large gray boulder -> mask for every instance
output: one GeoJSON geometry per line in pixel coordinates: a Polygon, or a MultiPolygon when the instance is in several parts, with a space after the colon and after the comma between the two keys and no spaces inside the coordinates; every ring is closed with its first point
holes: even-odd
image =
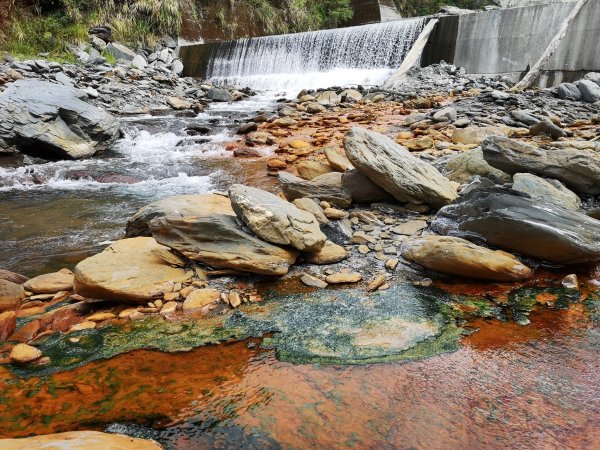
{"type": "Polygon", "coordinates": [[[482,143],[483,157],[490,165],[512,175],[523,172],[531,172],[540,176],[557,179],[574,191],[580,193],[594,195],[600,194],[600,154],[593,150],[588,150],[565,147],[560,147],[545,149],[527,144],[504,137],[493,136],[488,138],[482,143]]]}
{"type": "Polygon", "coordinates": [[[233,214],[230,203],[227,197],[209,194],[210,195],[201,195],[185,195],[170,197],[148,204],[137,211],[128,221],[126,227],[126,237],[130,238],[140,236],[151,237],[152,235],[149,226],[150,221],[155,218],[175,214],[183,216],[193,216],[197,214],[233,214]]]}
{"type": "Polygon", "coordinates": [[[441,207],[453,201],[457,196],[456,186],[430,164],[415,157],[407,150],[392,140],[382,135],[363,128],[354,128],[346,135],[345,142],[346,155],[355,168],[392,195],[400,202],[427,203],[435,207],[441,207]]]}
{"type": "Polygon", "coordinates": [[[581,93],[581,97],[583,101],[590,103],[594,103],[600,101],[600,86],[593,81],[584,79],[585,80],[580,80],[574,83],[577,87],[581,93]]]}
{"type": "Polygon", "coordinates": [[[183,217],[174,215],[153,219],[150,223],[150,228],[154,237],[158,242],[179,252],[188,258],[216,268],[223,268],[264,275],[285,275],[298,256],[297,252],[279,247],[263,241],[255,236],[244,231],[237,222],[235,215],[232,210],[231,214],[219,214],[183,217]]]}
{"type": "Polygon", "coordinates": [[[471,150],[465,151],[448,159],[443,170],[444,175],[452,181],[460,183],[465,183],[470,182],[476,175],[484,177],[500,183],[507,183],[511,181],[511,176],[489,165],[485,160],[481,148],[478,147],[471,150]]]}
{"type": "Polygon", "coordinates": [[[133,50],[122,44],[115,42],[110,42],[106,47],[106,51],[118,60],[133,61],[137,55],[133,50]]]}
{"type": "Polygon", "coordinates": [[[571,83],[563,83],[556,87],[557,96],[561,99],[577,101],[581,100],[581,92],[577,86],[571,83]]]}
{"type": "Polygon", "coordinates": [[[73,87],[36,80],[20,80],[9,85],[0,96],[0,146],[3,142],[9,146],[15,146],[22,152],[49,159],[76,159],[90,157],[111,145],[116,139],[119,129],[119,122],[109,113],[84,101],[88,97],[86,93],[73,87]]]}
{"type": "Polygon", "coordinates": [[[519,173],[514,175],[513,180],[514,180],[512,188],[516,191],[526,193],[532,198],[557,205],[567,209],[575,210],[579,210],[581,203],[581,199],[573,192],[566,188],[563,184],[556,180],[550,179],[544,179],[532,174],[526,173],[519,173]]]}
{"type": "Polygon", "coordinates": [[[268,242],[281,245],[288,245],[301,251],[318,252],[324,246],[327,239],[320,229],[319,224],[313,214],[303,210],[271,193],[252,187],[237,184],[230,187],[229,194],[232,208],[240,219],[259,237],[268,242]]]}
{"type": "Polygon", "coordinates": [[[600,222],[581,213],[559,207],[518,193],[509,189],[497,187],[473,191],[458,202],[440,209],[431,225],[431,229],[440,234],[462,237],[472,241],[479,241],[506,250],[534,258],[559,264],[569,264],[590,263],[600,261],[600,222]]]}

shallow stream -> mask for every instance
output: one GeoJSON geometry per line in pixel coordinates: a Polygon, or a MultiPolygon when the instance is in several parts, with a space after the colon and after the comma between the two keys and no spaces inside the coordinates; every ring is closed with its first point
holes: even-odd
{"type": "MultiPolygon", "coordinates": [[[[154,438],[170,449],[229,448],[402,448],[433,449],[462,448],[594,448],[600,440],[600,382],[598,304],[567,295],[561,304],[550,290],[534,295],[555,300],[551,308],[491,290],[457,298],[443,292],[401,286],[379,294],[366,294],[363,289],[317,291],[295,288],[285,294],[272,294],[265,303],[244,306],[232,315],[194,324],[147,321],[128,329],[104,328],[80,332],[78,341],[56,334],[38,344],[53,362],[41,372],[0,368],[0,438],[82,429],[98,429],[154,438]],[[525,312],[530,325],[516,324],[525,312]],[[211,346],[214,341],[239,341],[211,346]]],[[[55,162],[0,160],[0,261],[5,268],[32,276],[68,267],[123,236],[126,220],[136,209],[152,201],[170,196],[219,190],[236,181],[263,187],[273,180],[265,176],[264,161],[236,159],[225,149],[240,121],[274,107],[274,97],[258,97],[240,103],[217,105],[195,117],[173,115],[132,117],[125,121],[125,134],[109,152],[91,160],[55,162]],[[195,127],[203,135],[190,137],[185,128],[195,127]],[[104,173],[102,183],[92,178],[104,173]]]]}

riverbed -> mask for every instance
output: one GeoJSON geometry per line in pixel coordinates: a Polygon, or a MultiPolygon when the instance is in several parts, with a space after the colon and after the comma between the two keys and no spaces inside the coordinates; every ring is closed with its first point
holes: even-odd
{"type": "MultiPolygon", "coordinates": [[[[322,350],[329,332],[318,319],[314,323],[316,345],[310,341],[311,330],[306,324],[297,335],[266,333],[249,339],[240,333],[241,341],[174,351],[132,350],[107,359],[92,354],[74,362],[65,355],[63,368],[53,365],[45,374],[21,373],[3,368],[0,386],[0,437],[15,437],[84,429],[106,430],[155,439],[170,449],[225,448],[462,448],[593,448],[599,438],[600,419],[598,345],[598,306],[583,296],[562,304],[539,304],[527,311],[530,325],[519,325],[500,311],[510,287],[476,283],[458,288],[447,283],[437,286],[460,294],[474,306],[486,301],[500,312],[461,317],[460,330],[447,345],[404,358],[332,358],[344,345],[325,348],[327,358],[298,356],[297,349],[322,350]]],[[[237,159],[226,148],[240,123],[261,112],[273,112],[276,96],[270,95],[230,104],[219,104],[198,115],[170,113],[125,118],[123,136],[107,153],[85,161],[42,162],[25,157],[25,162],[7,158],[0,170],[0,207],[3,231],[0,241],[4,268],[32,276],[73,265],[124,236],[125,221],[140,207],[155,200],[176,195],[219,191],[236,181],[270,190],[276,182],[266,175],[264,158],[237,159]],[[99,174],[106,174],[110,181],[92,179],[99,174]],[[190,137],[191,127],[199,134],[190,137]]],[[[286,290],[288,311],[309,311],[311,302],[327,317],[337,317],[331,332],[346,331],[345,310],[356,303],[371,309],[380,300],[392,305],[413,288],[383,292],[379,298],[354,288],[338,293],[333,289],[321,292],[294,285],[286,290]]],[[[282,302],[276,295],[264,305],[243,306],[235,315],[254,318],[282,302]]],[[[386,328],[387,342],[376,331],[363,337],[370,344],[375,334],[381,348],[393,348],[395,328],[386,328]]],[[[431,304],[437,304],[434,315],[452,303],[444,295],[432,293],[431,304]]],[[[531,284],[557,286],[561,276],[538,277],[531,284]]],[[[414,299],[403,297],[410,314],[419,304],[418,287],[414,299]]],[[[84,332],[81,338],[102,336],[103,330],[84,332]]],[[[264,148],[260,150],[267,158],[275,149],[264,148]]],[[[287,331],[279,324],[279,333],[287,331]]]]}

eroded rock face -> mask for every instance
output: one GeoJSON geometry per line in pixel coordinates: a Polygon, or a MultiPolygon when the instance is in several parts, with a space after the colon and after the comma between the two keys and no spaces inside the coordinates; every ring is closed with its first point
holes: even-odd
{"type": "Polygon", "coordinates": [[[88,97],[86,93],[72,87],[35,80],[21,80],[9,85],[0,96],[0,142],[15,146],[24,153],[28,153],[48,159],[74,159],[90,157],[111,145],[117,137],[120,123],[107,112],[83,101],[88,97]]]}
{"type": "Polygon", "coordinates": [[[600,194],[600,156],[595,150],[585,150],[574,148],[565,148],[559,147],[547,149],[537,147],[504,137],[493,136],[488,138],[482,143],[483,157],[490,165],[511,175],[523,172],[530,172],[540,176],[557,179],[574,191],[580,193],[594,195],[600,194]]]}
{"type": "Polygon", "coordinates": [[[531,270],[517,259],[514,255],[501,251],[496,251],[476,245],[466,240],[456,237],[432,235],[406,241],[402,247],[402,256],[428,269],[442,273],[480,279],[499,281],[511,281],[527,279],[532,275],[531,270]]]}
{"type": "Polygon", "coordinates": [[[204,263],[213,267],[231,269],[265,275],[283,275],[287,273],[290,265],[294,263],[298,254],[290,249],[285,249],[263,241],[255,236],[244,231],[237,222],[235,215],[231,209],[230,214],[212,214],[188,216],[180,215],[172,215],[155,218],[150,223],[150,229],[153,235],[158,242],[178,251],[190,259],[204,263]]]}
{"type": "Polygon", "coordinates": [[[106,450],[161,450],[162,448],[159,444],[153,441],[129,437],[121,435],[104,433],[95,431],[77,431],[16,439],[4,439],[0,440],[0,447],[6,450],[44,449],[67,449],[106,450]]]}
{"type": "Polygon", "coordinates": [[[237,184],[230,187],[229,194],[232,208],[240,219],[259,237],[268,242],[281,245],[288,245],[301,251],[318,252],[324,245],[327,238],[321,231],[314,215],[298,208],[294,205],[268,192],[252,187],[237,184]]]}
{"type": "Polygon", "coordinates": [[[170,282],[176,283],[185,281],[189,278],[184,269],[172,267],[153,252],[157,250],[167,250],[164,246],[158,244],[153,238],[145,237],[137,237],[116,242],[100,253],[84,260],[76,266],[74,287],[76,293],[85,297],[133,303],[144,304],[157,298],[161,298],[166,290],[166,285],[170,282]]]}
{"type": "Polygon", "coordinates": [[[431,226],[432,230],[440,234],[467,237],[470,241],[478,240],[502,249],[542,260],[560,264],[570,264],[589,263],[600,261],[600,222],[583,214],[540,201],[504,188],[488,188],[474,191],[462,198],[460,202],[442,208],[437,214],[431,226]]]}
{"type": "Polygon", "coordinates": [[[149,223],[152,219],[172,214],[183,216],[222,214],[234,215],[229,199],[227,197],[211,194],[206,195],[185,195],[166,198],[150,204],[137,211],[128,221],[126,229],[126,237],[147,236],[152,236],[149,227],[149,223]]]}
{"type": "Polygon", "coordinates": [[[436,169],[432,165],[417,158],[401,146],[385,136],[362,128],[354,128],[346,135],[345,142],[346,154],[351,163],[362,173],[401,202],[426,203],[436,207],[441,207],[453,201],[457,196],[456,187],[436,169]]]}
{"type": "Polygon", "coordinates": [[[300,178],[286,172],[280,172],[278,177],[282,185],[282,189],[285,196],[290,202],[299,198],[316,198],[320,200],[329,202],[343,208],[351,207],[352,199],[351,193],[347,190],[341,187],[336,186],[313,181],[305,181],[300,178]]]}

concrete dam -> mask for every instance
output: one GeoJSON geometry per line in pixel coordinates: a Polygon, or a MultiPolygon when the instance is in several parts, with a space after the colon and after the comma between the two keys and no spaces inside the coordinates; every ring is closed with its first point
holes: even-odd
{"type": "MultiPolygon", "coordinates": [[[[600,41],[600,0],[563,2],[452,15],[439,15],[435,17],[437,21],[416,63],[425,66],[442,61],[452,63],[473,74],[504,75],[518,82],[546,53],[551,43],[555,47],[541,66],[536,82],[537,86],[544,87],[581,78],[585,73],[600,70],[600,46],[594,44],[600,41]]],[[[180,55],[184,63],[186,76],[216,77],[219,82],[242,83],[241,77],[253,77],[249,84],[258,88],[272,87],[276,79],[300,77],[306,82],[307,74],[324,73],[335,75],[331,77],[322,76],[308,87],[353,84],[380,84],[399,66],[425,26],[433,17],[404,19],[340,29],[199,44],[181,47],[180,55]],[[366,69],[379,71],[376,77],[343,77],[344,72],[366,69]],[[309,48],[312,52],[310,58],[305,56],[309,48]]]]}

